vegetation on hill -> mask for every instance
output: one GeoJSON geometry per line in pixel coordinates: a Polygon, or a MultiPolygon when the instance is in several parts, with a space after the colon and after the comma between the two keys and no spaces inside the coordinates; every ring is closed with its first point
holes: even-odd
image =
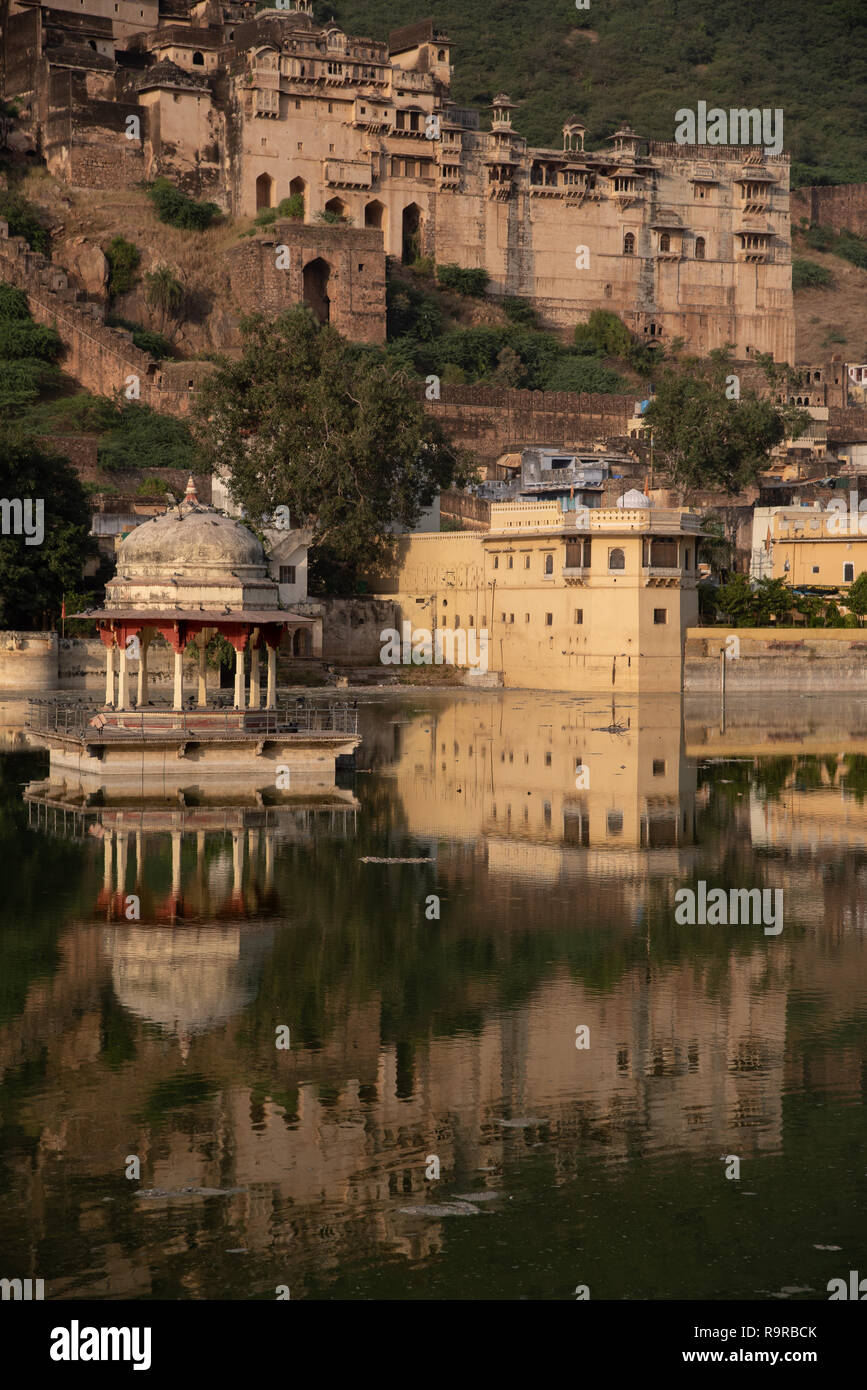
{"type": "Polygon", "coordinates": [[[867,78],[867,9],[856,0],[825,0],[819,9],[809,0],[787,0],[786,4],[751,5],[745,0],[719,0],[711,7],[674,0],[651,0],[642,6],[620,0],[578,11],[571,0],[554,8],[545,0],[502,5],[489,0],[468,6],[460,0],[440,0],[426,7],[413,0],[315,0],[316,18],[335,17],[347,33],[385,39],[390,31],[430,14],[452,39],[453,95],[458,104],[483,107],[501,90],[520,103],[513,117],[516,130],[533,144],[560,147],[563,121],[575,113],[587,124],[587,149],[599,148],[625,119],[643,136],[672,141],[677,109],[706,101],[708,106],[778,108],[784,111],[784,142],[793,159],[793,185],[867,181],[867,109],[862,96],[867,78]]]}
{"type": "Polygon", "coordinates": [[[12,187],[5,189],[0,188],[0,219],[8,222],[9,236],[22,236],[32,250],[47,255],[50,249],[50,233],[39,208],[12,187]]]}
{"type": "MultiPolygon", "coordinates": [[[[577,329],[574,347],[564,343],[553,334],[536,328],[536,316],[532,306],[514,296],[504,306],[511,322],[465,327],[447,323],[443,297],[404,277],[389,276],[386,292],[389,357],[419,377],[437,375],[446,384],[480,384],[540,390],[613,393],[628,390],[626,381],[605,363],[606,356],[617,356],[604,336],[583,325],[577,329]]],[[[632,336],[616,315],[601,316],[619,325],[621,332],[616,344],[626,352],[633,347],[632,336]]]]}
{"type": "Polygon", "coordinates": [[[214,203],[197,201],[191,198],[181,190],[175,187],[167,178],[160,176],[149,187],[148,194],[160,220],[168,225],[181,229],[201,231],[208,227],[222,215],[219,207],[214,203]]]}
{"type": "Polygon", "coordinates": [[[380,348],[351,345],[330,326],[321,326],[307,307],[297,306],[269,322],[260,317],[245,320],[242,359],[225,362],[204,382],[196,398],[197,436],[207,466],[223,468],[232,494],[253,518],[274,514],[278,506],[287,506],[293,523],[313,529],[310,583],[313,592],[353,592],[361,576],[392,554],[394,526],[411,528],[438,490],[467,475],[465,462],[426,413],[410,378],[380,348]]]}
{"type": "Polygon", "coordinates": [[[88,393],[62,394],[71,384],[55,364],[62,353],[62,342],[55,329],[33,322],[25,295],[14,287],[0,281],[0,418],[13,421],[24,434],[37,435],[99,433],[98,457],[100,465],[109,471],[139,470],[144,466],[154,468],[192,468],[195,452],[189,428],[183,421],[157,412],[138,402],[94,396],[88,393]]]}

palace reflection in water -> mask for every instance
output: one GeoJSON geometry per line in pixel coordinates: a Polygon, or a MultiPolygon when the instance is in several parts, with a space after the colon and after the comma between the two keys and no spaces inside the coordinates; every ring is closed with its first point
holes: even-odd
{"type": "Polygon", "coordinates": [[[48,1297],[271,1297],[282,1283],[297,1297],[568,1297],[579,1281],[596,1297],[768,1297],[794,1285],[818,1298],[836,1271],[815,1245],[837,1245],[865,1179],[845,1156],[860,1139],[867,1070],[864,875],[867,870],[867,738],[856,706],[802,703],[777,721],[762,708],[729,709],[723,734],[716,709],[663,697],[617,702],[515,692],[449,695],[414,692],[362,704],[360,765],[333,806],[63,808],[39,798],[40,759],[18,753],[7,758],[3,832],[22,869],[4,915],[0,948],[9,966],[0,1025],[2,1075],[5,1273],[46,1278],[48,1297]],[[754,927],[676,927],[673,893],[701,879],[723,886],[784,888],[786,929],[775,939],[754,927]],[[422,1213],[463,1193],[480,1194],[471,1218],[422,1213]],[[721,1154],[741,1156],[742,1182],[725,1182],[721,1154]],[[129,1154],[141,1157],[141,1182],[123,1177],[129,1154]],[[425,1179],[430,1154],[440,1158],[441,1180],[425,1179]],[[290,1050],[275,1048],[277,1026],[290,1028],[290,1050]],[[577,1026],[590,1028],[590,1049],[575,1049],[577,1026]],[[17,783],[31,781],[37,799],[21,802],[17,783]],[[425,913],[432,894],[440,898],[439,920],[425,913]]]}

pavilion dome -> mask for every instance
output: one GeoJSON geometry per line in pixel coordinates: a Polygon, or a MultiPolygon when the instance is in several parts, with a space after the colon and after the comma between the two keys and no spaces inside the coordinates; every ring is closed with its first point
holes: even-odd
{"type": "Polygon", "coordinates": [[[136,527],[120,544],[117,561],[117,579],[124,580],[169,576],[186,577],[207,581],[229,576],[251,580],[268,578],[268,568],[265,553],[259,540],[242,521],[223,515],[199,502],[191,478],[182,504],[136,527]]]}

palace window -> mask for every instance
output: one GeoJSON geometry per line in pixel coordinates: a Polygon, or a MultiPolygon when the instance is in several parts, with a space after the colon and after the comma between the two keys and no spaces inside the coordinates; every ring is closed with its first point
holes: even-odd
{"type": "Polygon", "coordinates": [[[545,622],[546,626],[553,626],[553,613],[546,613],[545,618],[545,622]]]}
{"type": "Polygon", "coordinates": [[[700,260],[705,259],[705,249],[706,245],[704,237],[697,237],[695,243],[695,259],[700,260]]]}
{"type": "Polygon", "coordinates": [[[623,255],[634,255],[635,249],[635,237],[633,233],[629,232],[624,236],[623,251],[623,255]]]}
{"type": "Polygon", "coordinates": [[[281,565],[279,568],[279,577],[278,582],[281,584],[294,584],[296,581],[296,567],[293,565],[281,565]]]}
{"type": "Polygon", "coordinates": [[[622,548],[613,548],[609,550],[608,563],[608,567],[609,571],[620,571],[625,570],[625,555],[622,548]]]}
{"type": "Polygon", "coordinates": [[[670,252],[670,234],[664,231],[660,236],[659,249],[661,254],[670,252]]]}
{"type": "Polygon", "coordinates": [[[554,564],[554,559],[553,555],[549,554],[545,556],[544,572],[546,575],[553,574],[554,564]]]}
{"type": "Polygon", "coordinates": [[[667,609],[663,608],[654,608],[654,625],[663,625],[667,624],[667,609]]]}
{"type": "Polygon", "coordinates": [[[652,765],[652,776],[664,776],[666,771],[666,764],[665,760],[659,759],[654,759],[652,765]]]}
{"type": "Polygon", "coordinates": [[[583,609],[574,609],[574,623],[577,625],[583,625],[583,609]]]}
{"type": "Polygon", "coordinates": [[[508,568],[511,569],[513,568],[513,555],[510,554],[508,557],[508,568]]]}
{"type": "Polygon", "coordinates": [[[854,579],[854,567],[853,563],[844,563],[844,571],[843,582],[852,582],[854,579]]]}

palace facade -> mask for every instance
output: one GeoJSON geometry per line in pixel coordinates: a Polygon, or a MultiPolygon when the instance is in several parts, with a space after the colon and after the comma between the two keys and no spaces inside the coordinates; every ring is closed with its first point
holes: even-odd
{"type": "MultiPolygon", "coordinates": [[[[298,195],[303,198],[305,224],[322,227],[321,217],[380,234],[386,255],[485,268],[493,294],[528,297],[549,326],[571,326],[595,309],[611,309],[648,343],[681,337],[698,354],[731,343],[742,361],[769,352],[779,361],[794,361],[788,156],[746,146],[690,146],[641,139],[628,125],[612,133],[601,150],[585,149],[585,128],[577,116],[565,119],[561,148],[532,148],[513,125],[514,105],[506,94],[492,95],[491,129],[482,129],[479,112],[460,107],[451,99],[452,51],[448,37],[429,19],[392,33],[387,43],[348,36],[334,23],[315,22],[307,0],[293,0],[295,9],[255,10],[252,4],[173,0],[55,0],[7,0],[2,85],[22,106],[15,137],[24,152],[42,156],[51,172],[78,187],[118,187],[163,175],[240,217],[298,195]]],[[[345,273],[337,296],[350,293],[345,273]]]]}

